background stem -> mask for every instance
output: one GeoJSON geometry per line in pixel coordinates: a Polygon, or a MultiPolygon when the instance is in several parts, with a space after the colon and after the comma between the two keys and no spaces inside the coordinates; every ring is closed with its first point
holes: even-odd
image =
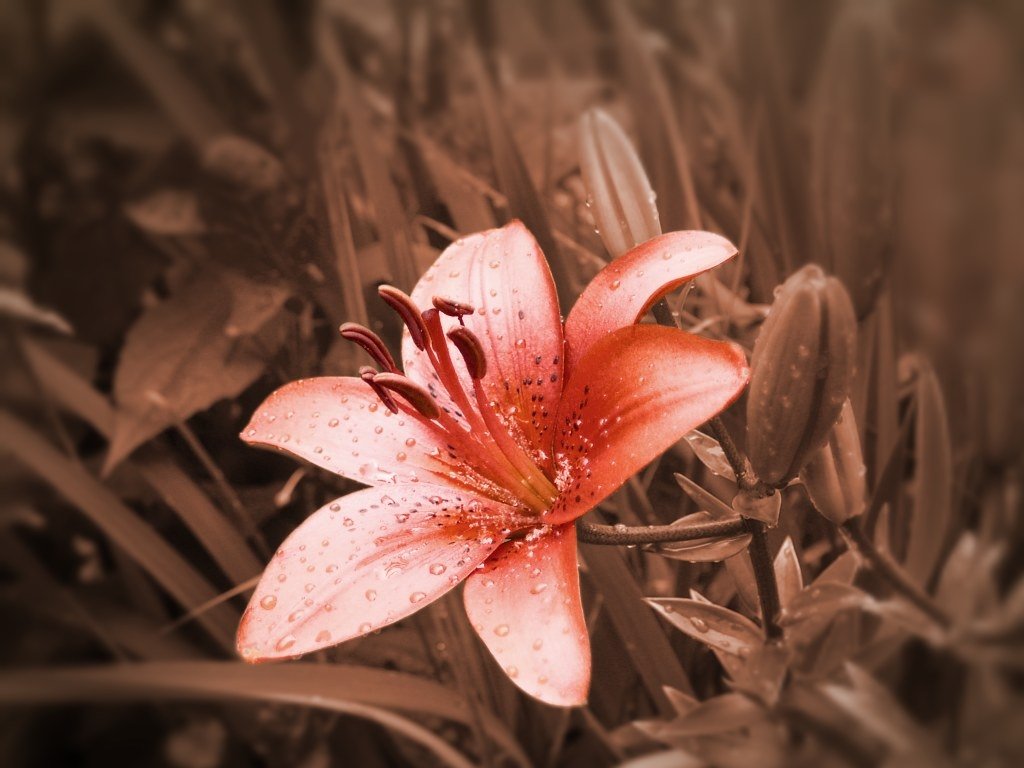
{"type": "Polygon", "coordinates": [[[745,532],[744,520],[737,518],[730,520],[719,521],[696,525],[675,525],[631,527],[602,525],[578,521],[576,526],[579,542],[604,545],[631,545],[688,541],[710,538],[734,536],[745,532]]]}

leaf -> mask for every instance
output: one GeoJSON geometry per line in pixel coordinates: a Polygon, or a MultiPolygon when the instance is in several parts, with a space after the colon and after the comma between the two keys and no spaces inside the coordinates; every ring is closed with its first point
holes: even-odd
{"type": "Polygon", "coordinates": [[[775,557],[774,564],[781,606],[784,609],[803,591],[803,581],[800,563],[792,538],[787,536],[775,557]]]}
{"type": "Polygon", "coordinates": [[[683,436],[697,457],[712,473],[735,482],[736,478],[734,472],[717,440],[697,430],[694,430],[683,436]]]}
{"type": "Polygon", "coordinates": [[[755,624],[738,613],[712,603],[686,598],[649,598],[645,601],[677,628],[694,639],[711,647],[732,655],[748,655],[763,644],[764,639],[760,630],[755,624]]]}
{"type": "Polygon", "coordinates": [[[210,173],[236,186],[255,192],[264,193],[274,190],[284,182],[285,174],[284,168],[280,161],[266,149],[245,137],[232,134],[223,134],[209,141],[204,145],[202,160],[204,168],[210,173]]]}
{"type": "MultiPolygon", "coordinates": [[[[644,549],[672,559],[690,562],[718,562],[733,556],[747,548],[751,537],[749,533],[730,537],[718,537],[649,545],[644,549]]],[[[676,520],[672,525],[686,526],[707,523],[714,519],[708,512],[700,511],[676,520]]]]}
{"type": "Polygon", "coordinates": [[[124,205],[124,213],[137,227],[150,234],[161,236],[190,236],[203,234],[206,230],[206,226],[200,214],[197,196],[192,191],[176,189],[163,189],[155,192],[141,199],[129,202],[124,205]]]}
{"type": "Polygon", "coordinates": [[[689,478],[680,473],[674,473],[674,477],[679,485],[702,510],[707,512],[716,519],[730,518],[735,517],[736,512],[727,504],[689,478]]]}
{"type": "Polygon", "coordinates": [[[918,372],[917,391],[917,417],[915,433],[915,459],[914,502],[907,546],[906,569],[920,583],[928,583],[946,543],[952,518],[952,452],[945,403],[936,375],[929,365],[923,362],[918,372]]]}
{"type": "Polygon", "coordinates": [[[872,602],[873,598],[854,586],[837,582],[827,581],[821,584],[816,583],[793,598],[780,615],[780,624],[785,627],[815,619],[829,619],[839,612],[852,609],[865,608],[872,602]]]}
{"type": "Polygon", "coordinates": [[[830,700],[841,708],[859,724],[884,742],[898,754],[905,753],[932,754],[936,759],[935,765],[944,765],[945,761],[938,755],[934,744],[918,723],[914,721],[888,689],[862,669],[851,663],[846,663],[845,670],[850,681],[850,685],[824,684],[819,689],[830,700]]]}
{"type": "Polygon", "coordinates": [[[265,365],[262,350],[275,350],[284,339],[275,324],[267,324],[280,309],[287,295],[284,290],[249,280],[238,273],[208,267],[172,297],[146,312],[130,330],[115,373],[114,390],[118,405],[114,432],[104,470],[108,472],[137,447],[176,422],[185,420],[221,399],[239,394],[261,374],[265,365]],[[245,337],[262,330],[260,344],[253,346],[245,337]]]}
{"type": "Polygon", "coordinates": [[[36,304],[20,290],[0,285],[0,317],[5,317],[39,326],[45,327],[66,335],[71,335],[73,330],[69,323],[59,314],[51,310],[41,307],[36,304]]]}
{"type": "Polygon", "coordinates": [[[295,664],[257,667],[227,662],[154,662],[54,669],[25,669],[0,673],[0,701],[10,705],[103,701],[240,699],[293,704],[353,715],[374,721],[420,743],[435,753],[444,765],[471,766],[470,762],[446,742],[415,722],[386,711],[391,709],[450,720],[469,726],[478,717],[489,735],[523,766],[527,762],[503,726],[480,709],[471,709],[465,701],[439,684],[400,673],[345,665],[295,664]]]}

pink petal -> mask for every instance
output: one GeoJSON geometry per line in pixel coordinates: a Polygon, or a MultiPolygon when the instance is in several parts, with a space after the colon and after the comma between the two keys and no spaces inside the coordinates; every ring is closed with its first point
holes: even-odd
{"type": "Polygon", "coordinates": [[[558,410],[555,453],[561,492],[549,521],[562,524],[585,513],[620,486],[631,476],[687,433],[724,409],[740,394],[750,374],[744,353],[734,344],[713,341],[678,330],[652,325],[636,325],[619,329],[592,345],[575,367],[558,410]]]}
{"type": "Polygon", "coordinates": [[[511,509],[472,494],[437,485],[420,483],[387,488],[365,489],[339,499],[315,512],[285,540],[265,571],[240,624],[237,641],[240,654],[249,661],[289,657],[330,646],[394,622],[418,610],[453,588],[501,544],[503,529],[522,523],[511,509]]]}
{"type": "Polygon", "coordinates": [[[608,265],[593,279],[577,300],[565,323],[568,362],[566,370],[570,374],[573,366],[596,341],[616,329],[634,324],[660,297],[700,274],[726,261],[737,253],[735,246],[726,239],[716,234],[700,231],[679,231],[665,234],[642,243],[608,265]]]}
{"type": "MultiPolygon", "coordinates": [[[[550,442],[551,417],[562,386],[563,346],[558,300],[548,264],[537,242],[521,222],[514,221],[506,226],[461,239],[448,247],[418,283],[411,296],[421,308],[430,307],[434,295],[473,305],[477,311],[464,319],[466,326],[480,338],[487,361],[487,372],[481,384],[488,399],[498,402],[499,413],[513,420],[510,431],[522,447],[536,457],[536,448],[550,442]]],[[[414,347],[407,334],[403,342],[403,357],[406,373],[419,382],[443,392],[425,354],[414,347]]],[[[468,393],[472,393],[472,385],[457,351],[452,350],[456,368],[468,393]]],[[[456,319],[447,317],[442,320],[446,330],[458,324],[456,319]]]]}
{"type": "Polygon", "coordinates": [[[576,555],[576,536],[572,524],[563,527],[537,529],[524,539],[504,544],[487,562],[484,569],[467,578],[464,594],[466,609],[471,622],[485,644],[514,683],[527,693],[549,704],[571,707],[585,703],[589,686],[591,666],[589,639],[581,605],[576,555]]]}
{"type": "Polygon", "coordinates": [[[364,381],[350,377],[319,377],[289,383],[271,394],[256,411],[240,437],[251,444],[279,449],[340,475],[371,485],[428,481],[452,485],[454,472],[461,486],[494,495],[492,486],[461,460],[450,455],[434,431],[415,419],[402,414],[392,414],[364,381]]]}

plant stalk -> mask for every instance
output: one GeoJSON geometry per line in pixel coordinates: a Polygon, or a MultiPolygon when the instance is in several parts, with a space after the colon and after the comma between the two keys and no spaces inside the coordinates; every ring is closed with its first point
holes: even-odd
{"type": "Polygon", "coordinates": [[[899,594],[905,598],[924,613],[943,629],[949,629],[952,624],[950,617],[916,584],[912,581],[902,568],[886,554],[877,548],[872,540],[864,531],[857,518],[850,518],[839,527],[849,545],[866,560],[874,572],[882,578],[899,594]]]}
{"type": "Polygon", "coordinates": [[[729,520],[716,521],[704,524],[684,525],[640,526],[634,527],[602,525],[579,521],[576,525],[577,535],[580,542],[591,544],[624,546],[689,541],[711,538],[734,536],[746,532],[744,522],[740,517],[729,520]]]}

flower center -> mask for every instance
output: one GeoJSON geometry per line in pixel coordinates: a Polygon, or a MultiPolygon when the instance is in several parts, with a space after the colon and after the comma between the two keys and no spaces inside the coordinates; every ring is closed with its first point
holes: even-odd
{"type": "Polygon", "coordinates": [[[399,371],[382,340],[370,329],[348,322],[340,328],[342,336],[363,348],[374,360],[379,369],[366,366],[360,369],[360,376],[392,412],[401,412],[424,423],[447,445],[488,479],[514,495],[522,504],[538,514],[547,514],[557,495],[556,487],[502,423],[496,409],[497,403],[487,397],[482,384],[488,368],[483,346],[474,332],[465,326],[463,317],[474,312],[473,306],[444,297],[433,297],[431,308],[421,311],[408,295],[390,285],[378,289],[382,299],[401,317],[415,346],[425,354],[438,380],[450,399],[455,411],[439,403],[435,394],[399,371]],[[451,352],[451,345],[457,350],[464,364],[470,384],[467,388],[456,371],[451,352]],[[444,333],[441,314],[458,319],[459,325],[444,333]]]}

